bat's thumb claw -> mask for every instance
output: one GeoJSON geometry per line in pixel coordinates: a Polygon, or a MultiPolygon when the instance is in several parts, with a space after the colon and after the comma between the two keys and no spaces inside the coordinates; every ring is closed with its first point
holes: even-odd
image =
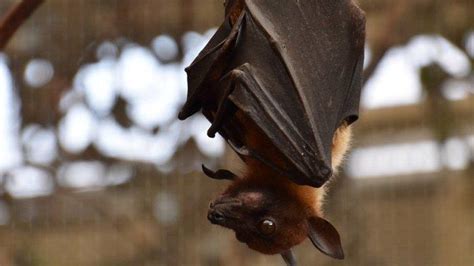
{"type": "Polygon", "coordinates": [[[202,170],[204,173],[205,174],[210,177],[213,178],[214,178],[215,172],[214,172],[208,168],[203,164],[202,165],[202,170]]]}
{"type": "Polygon", "coordinates": [[[233,181],[233,180],[237,179],[237,176],[231,172],[227,170],[223,170],[221,169],[215,172],[211,170],[208,168],[203,164],[202,167],[204,174],[213,179],[222,180],[229,180],[233,181]]]}
{"type": "Polygon", "coordinates": [[[187,117],[183,111],[181,111],[178,115],[178,119],[181,120],[185,120],[187,117]]]}
{"type": "Polygon", "coordinates": [[[208,137],[213,138],[214,138],[216,133],[211,127],[207,132],[208,137]]]}

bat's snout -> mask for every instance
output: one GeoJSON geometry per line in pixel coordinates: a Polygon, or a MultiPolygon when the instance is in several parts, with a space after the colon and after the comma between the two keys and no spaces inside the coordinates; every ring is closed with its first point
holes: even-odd
{"type": "Polygon", "coordinates": [[[210,222],[214,224],[225,225],[226,222],[228,218],[232,216],[231,213],[233,208],[242,205],[242,203],[239,199],[231,198],[220,197],[214,201],[210,203],[207,217],[210,222]]]}

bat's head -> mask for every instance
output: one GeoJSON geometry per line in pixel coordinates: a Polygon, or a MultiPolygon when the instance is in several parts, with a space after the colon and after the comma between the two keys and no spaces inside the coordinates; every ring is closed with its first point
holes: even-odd
{"type": "Polygon", "coordinates": [[[251,248],[265,254],[282,254],[288,251],[294,246],[303,242],[306,238],[310,238],[314,245],[322,252],[332,257],[342,259],[344,255],[342,250],[338,232],[330,223],[314,214],[311,207],[300,201],[297,195],[293,195],[290,191],[278,187],[251,185],[245,183],[234,182],[227,190],[211,203],[208,213],[208,218],[211,223],[220,225],[233,230],[238,240],[245,243],[251,248]]]}

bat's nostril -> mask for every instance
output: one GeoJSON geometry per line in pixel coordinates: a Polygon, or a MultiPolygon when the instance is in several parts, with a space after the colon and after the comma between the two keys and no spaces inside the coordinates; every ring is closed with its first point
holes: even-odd
{"type": "Polygon", "coordinates": [[[215,213],[214,214],[214,219],[217,221],[222,221],[224,220],[224,216],[221,214],[217,212],[215,213]]]}
{"type": "Polygon", "coordinates": [[[213,223],[220,223],[224,221],[226,217],[219,212],[214,210],[210,210],[207,217],[210,222],[213,223]]]}

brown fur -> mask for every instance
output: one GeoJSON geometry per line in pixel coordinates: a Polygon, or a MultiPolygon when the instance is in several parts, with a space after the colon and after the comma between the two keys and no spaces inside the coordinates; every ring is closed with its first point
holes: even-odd
{"type": "MultiPolygon", "coordinates": [[[[248,160],[245,167],[243,179],[248,179],[254,182],[262,182],[276,184],[285,188],[300,199],[306,206],[310,206],[316,215],[322,215],[322,201],[325,195],[325,187],[317,188],[306,186],[301,186],[292,182],[286,177],[278,176],[270,169],[258,161],[252,160],[248,160]]],[[[268,158],[273,162],[280,166],[284,164],[284,160],[281,154],[269,140],[267,139],[256,125],[242,114],[238,114],[238,118],[247,128],[246,132],[250,132],[246,137],[246,143],[255,150],[262,151],[263,157],[268,158]]],[[[334,133],[332,148],[332,165],[333,171],[335,174],[343,161],[345,155],[349,149],[352,135],[351,127],[344,122],[334,133]]]]}
{"type": "MultiPolygon", "coordinates": [[[[234,230],[238,240],[245,243],[251,248],[266,254],[274,254],[283,252],[300,243],[306,239],[312,227],[311,220],[322,216],[322,202],[325,192],[325,187],[319,188],[297,185],[284,176],[279,176],[265,165],[253,159],[245,159],[246,168],[242,177],[234,181],[211,205],[210,212],[211,217],[217,213],[231,218],[221,222],[214,222],[234,230]],[[268,238],[262,237],[257,230],[258,219],[264,219],[268,217],[278,222],[278,232],[268,238]]],[[[245,132],[244,141],[250,148],[259,152],[264,157],[281,167],[288,162],[253,122],[240,112],[235,115],[235,122],[245,132]]],[[[343,124],[335,132],[332,145],[332,164],[335,171],[342,161],[345,153],[349,147],[351,134],[349,125],[343,124]]],[[[325,228],[318,232],[322,238],[332,239],[339,238],[336,230],[329,230],[325,228]]],[[[334,245],[328,252],[337,258],[338,251],[340,246],[334,245]]]]}

